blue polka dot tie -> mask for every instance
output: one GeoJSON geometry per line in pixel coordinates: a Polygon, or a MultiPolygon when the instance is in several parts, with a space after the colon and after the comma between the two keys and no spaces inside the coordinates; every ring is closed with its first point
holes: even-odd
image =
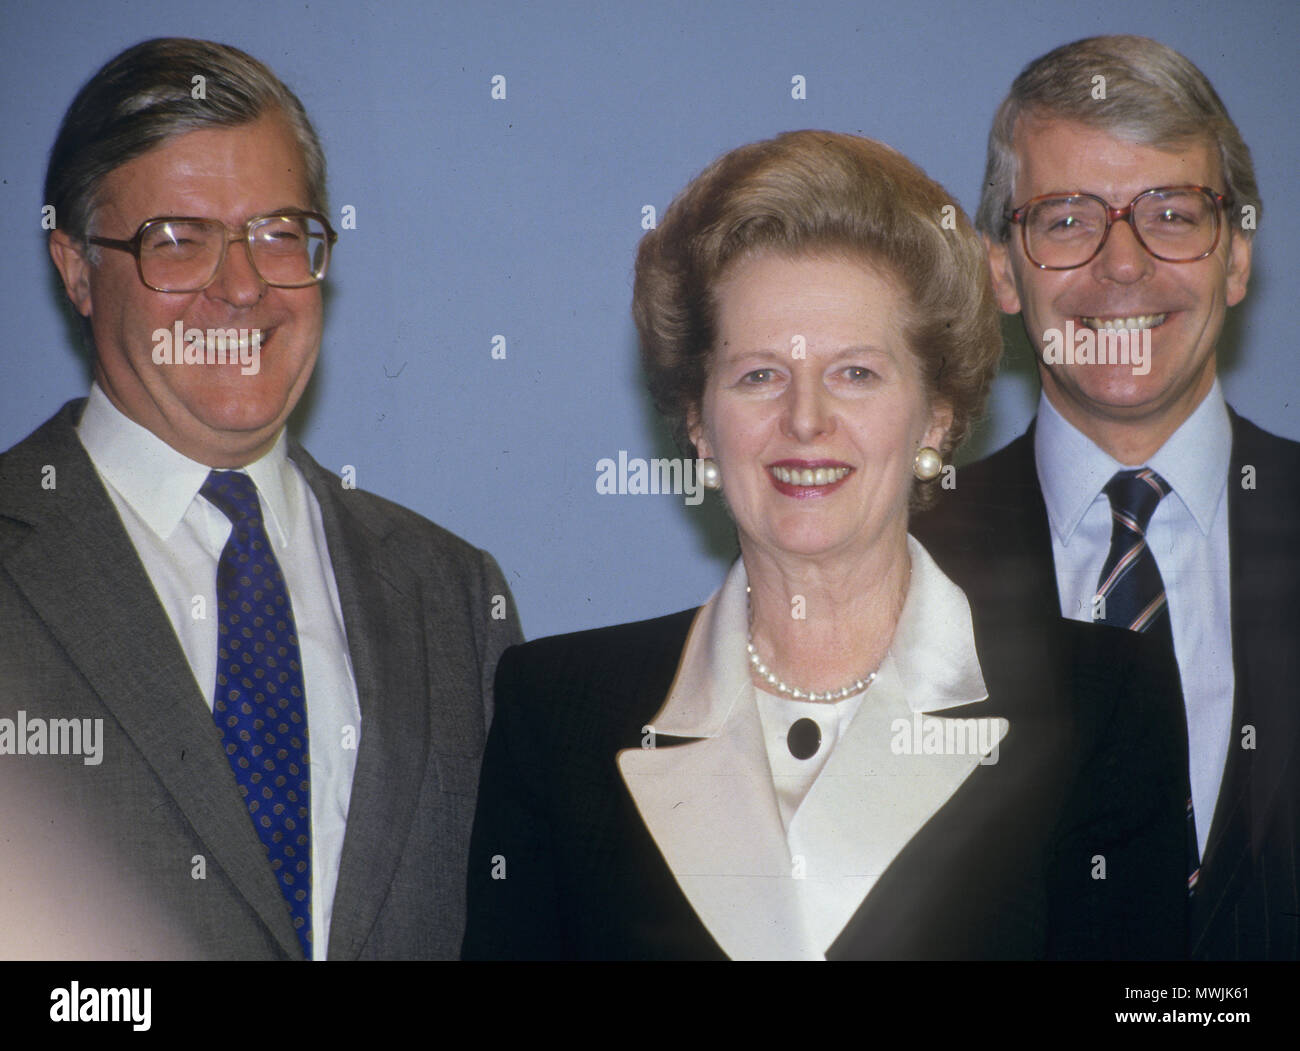
{"type": "MultiPolygon", "coordinates": [[[[1111,503],[1113,524],[1111,546],[1099,580],[1097,595],[1105,600],[1105,616],[1100,619],[1102,623],[1147,633],[1173,653],[1172,628],[1164,584],[1155,558],[1146,541],[1146,532],[1157,505],[1172,489],[1159,474],[1149,468],[1116,472],[1104,489],[1111,503]]],[[[1186,804],[1186,848],[1189,898],[1194,893],[1199,874],[1200,862],[1193,805],[1189,787],[1186,804]]]]}
{"type": "Polygon", "coordinates": [[[217,565],[217,594],[219,610],[218,660],[213,715],[239,788],[287,902],[305,957],[312,959],[310,815],[308,733],[303,676],[293,611],[285,582],[264,527],[256,486],[246,473],[213,470],[200,493],[230,519],[233,528],[217,565]]]}

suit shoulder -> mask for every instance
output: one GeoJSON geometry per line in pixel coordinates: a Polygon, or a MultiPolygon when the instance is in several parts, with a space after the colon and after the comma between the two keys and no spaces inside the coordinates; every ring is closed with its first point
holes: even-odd
{"type": "Polygon", "coordinates": [[[689,610],[668,617],[538,639],[506,650],[498,664],[494,693],[497,705],[492,730],[517,740],[547,742],[546,752],[561,766],[586,769],[622,748],[638,745],[644,727],[660,708],[670,688],[695,611],[689,610]]]}
{"type": "Polygon", "coordinates": [[[1266,565],[1276,575],[1270,586],[1279,597],[1292,587],[1300,558],[1297,537],[1300,526],[1300,443],[1274,435],[1232,413],[1233,442],[1228,482],[1230,527],[1233,531],[1233,557],[1257,573],[1266,565]]]}
{"type": "Polygon", "coordinates": [[[697,610],[691,609],[657,618],[540,638],[511,648],[502,658],[502,664],[518,674],[535,675],[553,679],[557,676],[598,678],[627,676],[637,668],[672,660],[674,668],[697,610]]]}
{"type": "Polygon", "coordinates": [[[75,428],[86,399],[82,398],[67,402],[63,407],[24,438],[0,453],[0,484],[10,484],[17,480],[19,475],[25,475],[33,464],[48,458],[52,451],[72,447],[69,443],[76,443],[75,428]]]}
{"type": "Polygon", "coordinates": [[[1233,429],[1233,458],[1235,462],[1244,465],[1257,460],[1263,461],[1272,469],[1282,471],[1281,480],[1296,482],[1296,469],[1300,464],[1300,443],[1268,432],[1244,417],[1233,412],[1231,417],[1233,429]]]}
{"type": "MultiPolygon", "coordinates": [[[[433,559],[447,567],[471,567],[470,572],[477,575],[484,559],[492,557],[486,552],[417,512],[367,490],[344,487],[339,476],[323,468],[298,443],[292,442],[290,453],[325,513],[327,502],[363,525],[368,535],[376,542],[408,548],[416,561],[433,559]]],[[[413,560],[412,571],[419,567],[413,560]]]]}
{"type": "Polygon", "coordinates": [[[990,486],[1023,479],[1027,469],[1032,472],[1034,460],[1031,432],[1026,432],[998,450],[979,460],[957,468],[957,492],[961,492],[963,485],[990,486]]]}
{"type": "Polygon", "coordinates": [[[982,595],[988,587],[999,593],[1005,573],[1028,573],[1034,578],[1041,570],[1042,543],[1047,526],[1033,455],[1032,440],[1028,433],[984,459],[957,469],[953,488],[940,490],[934,506],[910,520],[909,531],[924,545],[946,573],[971,594],[982,595]],[[1009,558],[1016,563],[1014,570],[1004,561],[1009,558]]]}
{"type": "Polygon", "coordinates": [[[341,498],[353,513],[361,513],[370,520],[385,522],[391,531],[430,543],[444,550],[448,555],[477,560],[481,550],[461,537],[417,512],[386,498],[365,490],[352,489],[341,491],[341,498]]]}

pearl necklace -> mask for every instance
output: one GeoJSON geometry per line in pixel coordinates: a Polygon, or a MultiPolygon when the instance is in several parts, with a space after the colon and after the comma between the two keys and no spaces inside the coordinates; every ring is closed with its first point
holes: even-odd
{"type": "Polygon", "coordinates": [[[862,692],[868,688],[877,676],[877,672],[873,671],[863,678],[856,679],[853,683],[839,689],[819,693],[815,691],[806,691],[799,688],[790,686],[776,676],[761,659],[753,643],[751,634],[747,642],[749,662],[759,676],[778,693],[798,700],[821,701],[841,700],[862,692]]]}
{"type": "MultiPolygon", "coordinates": [[[[752,633],[752,605],[749,611],[750,624],[747,629],[747,649],[750,665],[758,676],[779,694],[796,700],[823,701],[836,701],[848,698],[864,691],[872,684],[877,676],[878,669],[837,690],[830,690],[822,692],[804,690],[797,687],[792,687],[779,678],[762,660],[753,644],[752,633]]],[[[746,585],[747,602],[752,592],[751,586],[746,585]]],[[[908,585],[910,588],[911,569],[909,564],[908,577],[908,585]]]]}

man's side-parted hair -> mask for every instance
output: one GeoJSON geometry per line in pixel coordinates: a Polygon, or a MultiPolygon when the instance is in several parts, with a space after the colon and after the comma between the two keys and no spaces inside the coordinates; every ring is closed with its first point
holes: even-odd
{"type": "MultiPolygon", "coordinates": [[[[649,390],[682,449],[696,454],[687,432],[689,416],[700,409],[716,347],[716,287],[732,263],[763,250],[794,256],[830,253],[865,262],[901,291],[908,305],[903,329],[910,348],[916,354],[928,396],[951,404],[954,418],[941,452],[945,460],[965,437],[973,419],[981,410],[1002,350],[998,315],[981,242],[955,199],[902,154],[877,141],[845,134],[805,129],[737,148],[714,161],[675,198],[658,225],[641,239],[636,262],[633,308],[649,390]]],[[[935,486],[918,485],[913,490],[913,509],[927,505],[935,486]]]]}
{"type": "Polygon", "coordinates": [[[103,180],[111,171],[159,146],[173,136],[201,129],[233,127],[249,124],[274,111],[281,112],[292,129],[304,159],[304,179],[311,207],[327,215],[325,158],[320,142],[299,99],[262,63],[237,48],[202,40],[183,38],[157,38],[132,46],[109,61],[81,88],[64,117],[50,155],[45,182],[45,203],[54,206],[56,225],[74,240],[84,243],[90,232],[103,180]]]}
{"type": "MultiPolygon", "coordinates": [[[[1011,232],[1005,213],[1023,203],[1011,201],[1016,170],[1014,136],[1019,120],[1058,119],[1077,121],[1139,145],[1165,149],[1193,139],[1212,142],[1220,161],[1226,186],[1220,189],[1231,202],[1226,215],[1230,232],[1252,237],[1259,217],[1261,201],[1249,149],[1209,80],[1190,60],[1174,50],[1149,38],[1127,35],[1109,35],[1083,39],[1061,46],[1033,61],[1019,74],[995,115],[989,136],[982,196],[976,215],[976,227],[993,241],[1006,242],[1011,232]],[[1243,228],[1240,218],[1244,207],[1253,207],[1255,222],[1243,228]]],[[[1087,187],[1059,187],[1063,190],[1079,190],[1087,187]]]]}

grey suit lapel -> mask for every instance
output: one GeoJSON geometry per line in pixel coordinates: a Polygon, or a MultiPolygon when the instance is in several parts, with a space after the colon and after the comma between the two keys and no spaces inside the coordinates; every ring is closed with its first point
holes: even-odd
{"type": "Polygon", "coordinates": [[[163,608],[108,496],[73,429],[84,402],[75,401],[5,458],[3,489],[9,496],[3,514],[26,524],[27,534],[0,552],[0,562],[170,794],[209,851],[289,955],[302,956],[289,916],[262,846],[249,819],[205,701],[163,608]],[[56,488],[44,491],[39,483],[45,463],[56,468],[56,488]]]}
{"type": "Polygon", "coordinates": [[[371,512],[374,506],[349,499],[338,477],[325,471],[295,442],[290,442],[290,452],[318,499],[340,600],[362,719],[357,758],[332,916],[329,958],[355,959],[361,952],[378,915],[412,829],[429,750],[431,710],[422,632],[428,615],[414,578],[401,562],[402,551],[390,551],[384,540],[394,522],[371,512]]]}

